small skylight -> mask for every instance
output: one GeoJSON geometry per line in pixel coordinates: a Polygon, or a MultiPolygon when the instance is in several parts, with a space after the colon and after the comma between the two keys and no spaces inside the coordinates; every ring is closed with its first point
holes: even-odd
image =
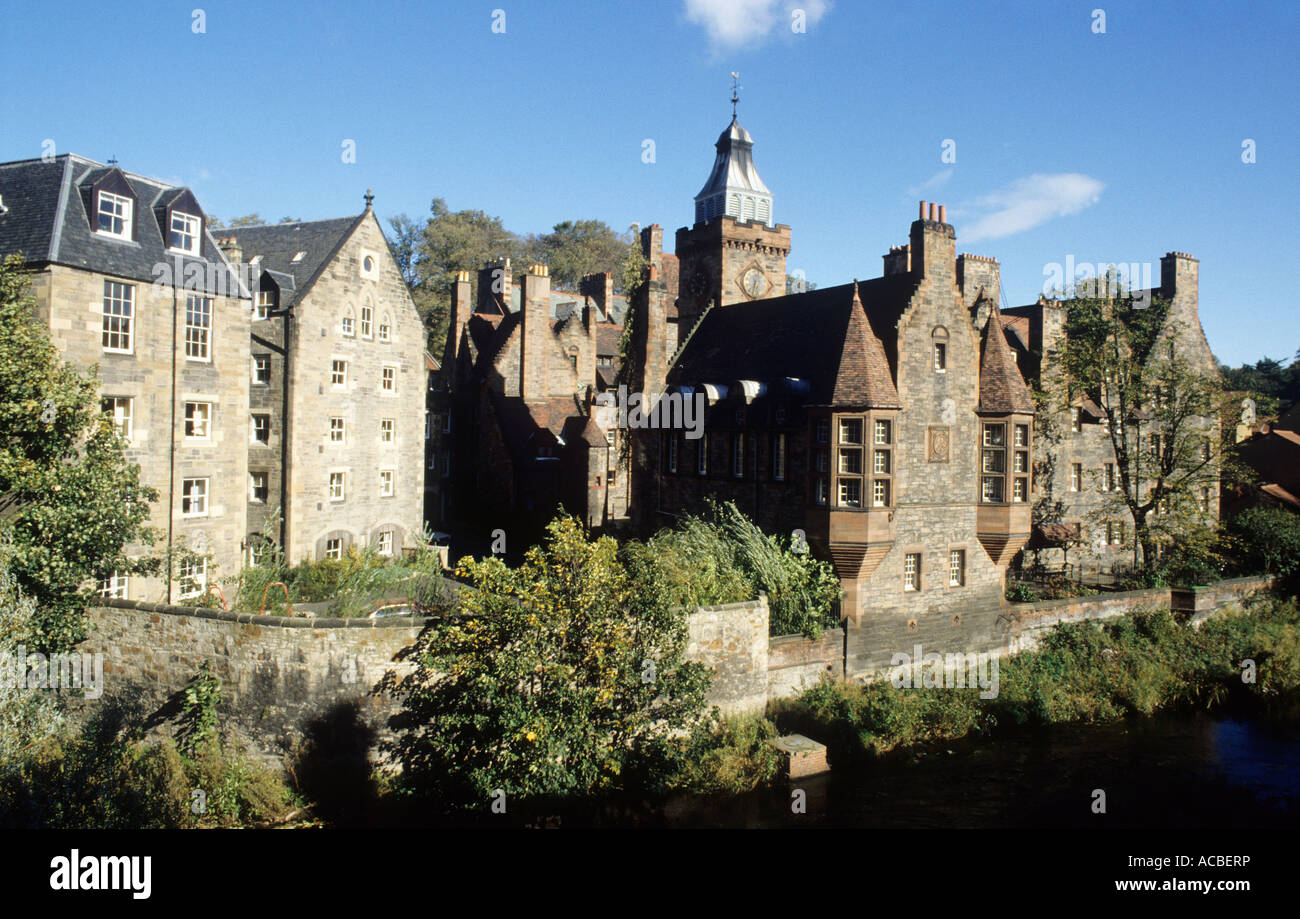
{"type": "Polygon", "coordinates": [[[303,251],[298,251],[293,257],[291,261],[295,263],[300,261],[304,258],[306,254],[305,250],[303,251]]]}
{"type": "Polygon", "coordinates": [[[263,257],[260,253],[249,260],[249,265],[258,265],[263,257]]]}

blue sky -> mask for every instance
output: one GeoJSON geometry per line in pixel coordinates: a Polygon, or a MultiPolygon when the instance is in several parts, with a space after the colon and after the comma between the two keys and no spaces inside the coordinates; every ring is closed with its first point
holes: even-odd
{"type": "Polygon", "coordinates": [[[740,121],[754,135],[756,164],[775,196],[776,218],[793,229],[789,268],[824,286],[879,275],[887,247],[904,241],[919,198],[945,203],[961,250],[999,258],[1006,298],[1013,305],[1035,300],[1051,263],[1147,263],[1158,280],[1159,257],[1169,250],[1189,251],[1201,260],[1201,319],[1214,351],[1228,363],[1293,356],[1300,345],[1296,202],[1300,195],[1297,52],[1300,43],[1300,3],[1270,1],[1229,8],[1220,3],[889,3],[810,0],[659,0],[643,3],[331,3],[256,4],[191,0],[184,3],[8,3],[0,33],[0,160],[40,156],[44,142],[103,161],[113,155],[129,170],[189,185],[213,214],[324,218],[359,212],[368,185],[380,216],[426,214],[432,197],[499,215],[516,232],[543,232],[564,218],[601,218],[620,231],[633,222],[663,224],[666,238],[693,218],[692,199],[708,175],[716,137],[730,119],[729,71],[741,73],[740,121]],[[944,140],[955,140],[955,164],[941,163],[944,140]],[[1255,142],[1256,163],[1242,163],[1244,140],[1255,142]],[[356,163],[342,162],[346,140],[355,141],[356,163]],[[804,11],[805,32],[792,30],[794,8],[804,11]],[[195,33],[193,9],[202,6],[205,31],[195,33]],[[1105,34],[1093,32],[1099,5],[1105,12],[1105,34]],[[654,141],[654,163],[642,162],[646,139],[654,141]]]}

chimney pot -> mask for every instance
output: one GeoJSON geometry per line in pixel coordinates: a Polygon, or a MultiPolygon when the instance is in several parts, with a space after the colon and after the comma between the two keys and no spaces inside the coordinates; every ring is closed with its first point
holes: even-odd
{"type": "Polygon", "coordinates": [[[940,204],[939,209],[939,215],[938,219],[941,224],[946,224],[946,206],[940,204]]]}
{"type": "Polygon", "coordinates": [[[929,220],[932,222],[936,220],[937,216],[937,205],[933,202],[929,202],[929,220]]]}
{"type": "Polygon", "coordinates": [[[922,200],[919,206],[919,210],[918,219],[923,220],[926,218],[926,209],[927,201],[922,200]]]}

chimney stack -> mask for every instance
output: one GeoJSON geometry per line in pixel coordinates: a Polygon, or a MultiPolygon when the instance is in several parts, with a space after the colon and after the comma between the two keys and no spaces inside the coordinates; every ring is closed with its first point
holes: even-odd
{"type": "Polygon", "coordinates": [[[946,218],[946,205],[940,205],[939,208],[938,221],[945,224],[947,223],[946,218]]]}
{"type": "Polygon", "coordinates": [[[922,220],[926,219],[926,213],[927,201],[921,200],[919,206],[918,220],[922,220]]]}

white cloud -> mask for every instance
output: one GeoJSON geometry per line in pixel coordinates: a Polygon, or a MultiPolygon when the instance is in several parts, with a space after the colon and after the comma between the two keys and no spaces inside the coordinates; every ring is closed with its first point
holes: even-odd
{"type": "Polygon", "coordinates": [[[908,199],[920,194],[935,190],[945,185],[952,177],[955,171],[955,167],[949,166],[941,170],[920,184],[909,188],[905,194],[908,199]]]}
{"type": "Polygon", "coordinates": [[[969,242],[1003,237],[1031,229],[1056,218],[1073,215],[1096,203],[1105,186],[1100,180],[1078,173],[1035,174],[1018,180],[973,202],[972,207],[976,214],[983,213],[962,236],[969,242]]]}
{"type": "Polygon", "coordinates": [[[811,28],[823,17],[830,7],[830,0],[734,0],[684,0],[685,15],[689,22],[703,27],[714,45],[726,49],[735,49],[743,46],[760,44],[776,30],[793,28],[795,10],[802,11],[804,27],[811,28]]]}

